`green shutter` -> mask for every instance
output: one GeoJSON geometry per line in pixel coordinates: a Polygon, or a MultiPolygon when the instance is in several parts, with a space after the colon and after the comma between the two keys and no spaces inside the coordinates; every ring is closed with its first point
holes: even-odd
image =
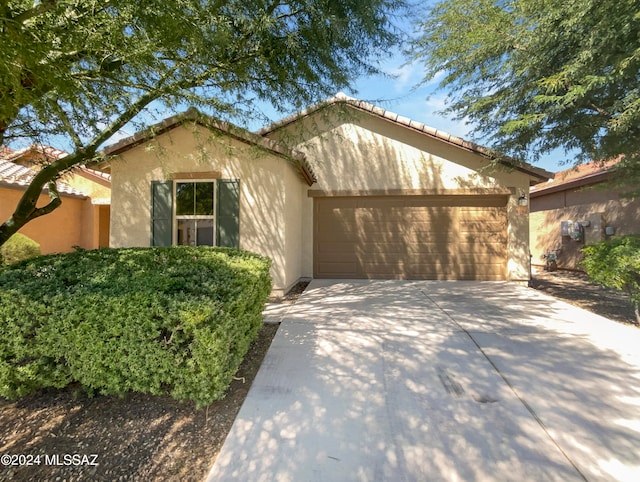
{"type": "Polygon", "coordinates": [[[217,245],[227,247],[239,248],[239,227],[240,197],[239,180],[218,180],[217,199],[217,214],[216,219],[217,245]]]}
{"type": "Polygon", "coordinates": [[[170,246],[172,243],[172,211],[173,181],[151,181],[151,246],[170,246]]]}

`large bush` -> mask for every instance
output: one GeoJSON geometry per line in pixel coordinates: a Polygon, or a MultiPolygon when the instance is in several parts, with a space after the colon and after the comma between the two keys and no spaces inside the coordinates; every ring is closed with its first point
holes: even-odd
{"type": "Polygon", "coordinates": [[[582,264],[591,281],[600,285],[626,292],[635,308],[636,318],[636,323],[640,325],[640,236],[622,236],[583,248],[585,257],[582,264]]]}
{"type": "Polygon", "coordinates": [[[122,395],[130,391],[157,394],[169,393],[177,399],[195,401],[199,407],[221,397],[260,327],[262,310],[271,287],[268,259],[239,250],[220,248],[170,247],[166,248],[103,249],[40,257],[0,271],[0,319],[3,335],[0,339],[0,395],[9,398],[19,397],[44,387],[63,387],[76,381],[89,392],[122,395]]]}
{"type": "Polygon", "coordinates": [[[0,264],[13,264],[18,262],[24,260],[39,256],[41,253],[40,246],[37,242],[26,236],[20,233],[15,233],[0,247],[0,264]]]}

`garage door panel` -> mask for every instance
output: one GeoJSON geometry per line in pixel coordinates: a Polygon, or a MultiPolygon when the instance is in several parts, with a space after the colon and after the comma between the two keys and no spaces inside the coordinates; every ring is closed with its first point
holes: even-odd
{"type": "Polygon", "coordinates": [[[459,232],[464,233],[473,233],[477,232],[482,233],[504,233],[505,229],[506,222],[478,221],[459,221],[459,232]]]}
{"type": "Polygon", "coordinates": [[[331,260],[338,259],[342,260],[345,259],[356,259],[358,252],[358,248],[352,243],[326,243],[321,246],[318,250],[318,254],[328,256],[331,260]]]}
{"type": "Polygon", "coordinates": [[[318,234],[318,239],[324,243],[345,242],[354,243],[358,238],[358,232],[350,227],[341,225],[336,223],[331,223],[327,225],[334,227],[330,230],[328,229],[318,234]]]}
{"type": "Polygon", "coordinates": [[[322,262],[317,265],[317,277],[346,278],[353,278],[353,273],[357,271],[357,262],[348,263],[328,262],[322,262]]]}
{"type": "Polygon", "coordinates": [[[373,208],[376,209],[387,209],[402,208],[406,206],[406,198],[401,196],[397,197],[371,196],[372,197],[362,196],[364,197],[352,198],[355,207],[369,209],[373,208]]]}
{"type": "Polygon", "coordinates": [[[401,242],[365,242],[358,243],[358,251],[362,257],[369,256],[396,254],[406,254],[408,251],[408,244],[401,242]]]}
{"type": "Polygon", "coordinates": [[[486,280],[497,280],[504,279],[504,274],[501,266],[487,265],[478,265],[475,264],[471,265],[459,265],[459,274],[457,275],[457,279],[468,280],[475,280],[479,279],[486,280]]]}
{"type": "Polygon", "coordinates": [[[454,255],[457,251],[456,246],[448,244],[443,245],[442,243],[428,242],[430,243],[412,243],[407,245],[407,252],[412,255],[419,256],[449,256],[454,255]]]}
{"type": "Polygon", "coordinates": [[[498,233],[468,233],[460,235],[457,244],[459,246],[464,246],[468,245],[480,248],[486,245],[497,245],[506,246],[506,239],[498,233]]]}
{"type": "Polygon", "coordinates": [[[506,274],[507,242],[506,196],[493,196],[486,199],[482,196],[407,196],[403,197],[339,198],[316,198],[314,224],[314,275],[320,277],[439,279],[504,279],[506,274]]]}
{"type": "Polygon", "coordinates": [[[377,237],[388,239],[388,238],[397,239],[403,237],[410,228],[404,223],[401,224],[396,222],[381,222],[377,223],[372,221],[365,221],[360,223],[358,227],[360,236],[371,239],[377,237]]]}
{"type": "Polygon", "coordinates": [[[460,208],[459,215],[460,220],[469,221],[485,221],[506,222],[507,219],[506,214],[506,210],[503,208],[460,208]]]}
{"type": "Polygon", "coordinates": [[[384,278],[399,279],[404,278],[407,270],[403,262],[387,262],[365,261],[360,263],[360,267],[363,273],[366,273],[366,277],[384,278]]]}
{"type": "Polygon", "coordinates": [[[323,211],[318,214],[320,225],[328,225],[332,223],[335,223],[345,227],[350,226],[354,226],[355,222],[355,211],[349,212],[351,210],[345,210],[344,212],[336,211],[323,211]]]}
{"type": "Polygon", "coordinates": [[[457,236],[450,231],[441,231],[442,227],[438,226],[434,231],[429,231],[425,228],[420,228],[420,230],[412,230],[405,235],[405,239],[407,243],[416,244],[423,244],[436,243],[444,245],[455,243],[457,236]]]}

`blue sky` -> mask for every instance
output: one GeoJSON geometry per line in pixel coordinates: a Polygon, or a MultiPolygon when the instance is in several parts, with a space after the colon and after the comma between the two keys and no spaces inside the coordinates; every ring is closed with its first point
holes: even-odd
{"type": "MultiPolygon", "coordinates": [[[[418,63],[408,64],[402,55],[396,54],[380,66],[382,71],[389,75],[358,78],[354,85],[356,92],[344,92],[348,95],[371,103],[434,128],[471,141],[473,126],[462,120],[455,120],[438,112],[445,110],[447,93],[438,88],[439,77],[422,84],[424,74],[422,67],[418,63]]],[[[568,157],[560,150],[543,157],[534,165],[552,172],[564,170],[570,167],[567,163],[568,157]]],[[[259,106],[273,122],[285,116],[269,106],[259,106]]],[[[254,131],[263,127],[269,122],[250,121],[247,127],[254,131]]]]}
{"type": "MultiPolygon", "coordinates": [[[[420,85],[424,75],[421,65],[415,63],[407,65],[405,59],[398,55],[382,65],[382,71],[394,75],[394,79],[380,76],[363,78],[359,79],[355,85],[358,92],[352,96],[365,100],[429,126],[469,140],[472,136],[473,126],[462,120],[456,120],[439,112],[445,109],[447,95],[446,91],[438,89],[439,78],[434,78],[430,82],[420,85]]],[[[552,172],[556,172],[571,167],[566,162],[571,161],[562,149],[542,157],[535,165],[552,172]]]]}

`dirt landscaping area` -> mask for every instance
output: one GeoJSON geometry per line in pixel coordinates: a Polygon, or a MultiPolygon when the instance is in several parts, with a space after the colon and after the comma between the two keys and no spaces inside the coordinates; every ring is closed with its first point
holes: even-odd
{"type": "MultiPolygon", "coordinates": [[[[223,443],[277,329],[277,325],[265,324],[240,368],[225,398],[197,411],[193,404],[176,402],[172,398],[133,394],[125,398],[98,396],[91,398],[70,390],[42,392],[17,402],[0,400],[0,453],[3,463],[0,467],[0,480],[23,481],[41,480],[56,481],[117,481],[134,480],[157,481],[201,481],[206,477],[223,443]]],[[[590,285],[583,274],[559,271],[551,273],[543,272],[534,276],[532,287],[610,318],[623,322],[633,322],[633,309],[621,294],[590,285]]],[[[306,286],[302,284],[287,296],[272,302],[293,303],[306,286]]]]}
{"type": "Polygon", "coordinates": [[[549,294],[562,300],[616,321],[629,324],[634,324],[636,319],[633,307],[626,296],[621,292],[590,284],[586,274],[582,272],[561,270],[550,272],[541,270],[533,273],[531,287],[549,294]]]}

